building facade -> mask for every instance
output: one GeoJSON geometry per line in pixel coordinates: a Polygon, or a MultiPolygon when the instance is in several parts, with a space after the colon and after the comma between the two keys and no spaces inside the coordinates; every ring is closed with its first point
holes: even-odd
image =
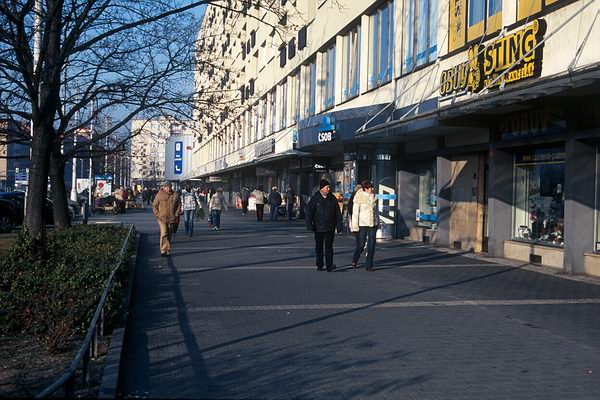
{"type": "Polygon", "coordinates": [[[158,188],[160,182],[165,180],[165,143],[167,138],[173,135],[179,136],[185,134],[191,135],[194,129],[193,124],[189,121],[179,121],[172,118],[163,117],[155,119],[133,119],[131,125],[131,159],[130,168],[131,172],[130,179],[131,183],[142,185],[144,187],[154,187],[158,188]]]}
{"type": "Polygon", "coordinates": [[[426,241],[444,246],[553,266],[571,273],[600,274],[600,250],[598,145],[600,137],[600,54],[593,49],[600,38],[600,25],[595,22],[600,5],[597,1],[545,0],[410,0],[366,1],[297,0],[277,3],[287,11],[285,20],[269,20],[272,14],[260,7],[246,6],[245,14],[223,12],[221,8],[209,5],[199,34],[199,52],[217,52],[223,65],[215,72],[200,67],[196,76],[199,87],[214,81],[236,93],[239,105],[202,133],[191,176],[224,181],[233,194],[243,185],[294,186],[304,200],[313,193],[320,177],[329,177],[333,189],[348,198],[356,183],[367,178],[375,183],[383,225],[380,236],[426,241]],[[282,33],[271,26],[286,26],[282,33]]]}

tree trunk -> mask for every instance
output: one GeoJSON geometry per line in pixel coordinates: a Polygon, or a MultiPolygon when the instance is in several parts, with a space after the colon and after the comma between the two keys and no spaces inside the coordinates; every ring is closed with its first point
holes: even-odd
{"type": "Polygon", "coordinates": [[[68,207],[65,180],[64,179],[65,165],[60,148],[60,142],[53,143],[52,153],[50,159],[50,178],[53,206],[53,215],[54,225],[56,229],[63,229],[71,226],[68,216],[68,207]]]}
{"type": "Polygon", "coordinates": [[[34,127],[31,150],[32,154],[29,172],[29,178],[26,205],[26,216],[25,220],[29,235],[33,239],[35,247],[35,252],[38,258],[43,258],[45,254],[45,225],[43,215],[44,202],[47,195],[48,178],[50,154],[50,142],[48,133],[44,132],[44,127],[40,124],[34,127]]]}

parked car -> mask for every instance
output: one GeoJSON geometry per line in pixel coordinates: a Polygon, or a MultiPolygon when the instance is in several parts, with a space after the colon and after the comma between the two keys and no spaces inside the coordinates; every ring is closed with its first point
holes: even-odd
{"type": "Polygon", "coordinates": [[[7,233],[11,231],[15,225],[16,214],[15,211],[15,205],[11,201],[7,200],[0,199],[0,233],[7,233]]]}
{"type": "MultiPolygon", "coordinates": [[[[14,225],[22,225],[24,217],[25,197],[25,192],[13,191],[15,192],[0,192],[0,200],[6,200],[12,202],[14,205],[14,225]]],[[[46,197],[43,208],[43,217],[45,225],[54,225],[53,210],[53,202],[46,197]]],[[[71,208],[69,206],[68,211],[69,215],[68,216],[71,221],[73,217],[71,208]]]]}

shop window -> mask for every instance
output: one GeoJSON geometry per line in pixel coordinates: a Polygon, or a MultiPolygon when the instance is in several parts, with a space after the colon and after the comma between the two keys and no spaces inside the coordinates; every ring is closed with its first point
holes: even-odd
{"type": "Polygon", "coordinates": [[[360,26],[356,26],[345,35],[343,39],[342,74],[342,83],[343,87],[342,94],[342,99],[345,100],[357,96],[359,92],[360,62],[360,26]]]}
{"type": "Polygon", "coordinates": [[[428,227],[434,229],[437,227],[438,219],[437,196],[437,163],[435,159],[432,161],[419,164],[417,173],[418,177],[418,208],[416,212],[416,220],[418,225],[428,227]]]}
{"type": "Polygon", "coordinates": [[[563,147],[554,149],[544,149],[517,154],[515,158],[515,170],[514,175],[515,179],[514,220],[514,239],[524,240],[551,245],[562,246],[564,241],[564,190],[565,168],[565,151],[563,147]]]}
{"type": "Polygon", "coordinates": [[[438,8],[439,4],[438,0],[405,0],[406,17],[406,22],[404,25],[404,40],[402,60],[402,65],[403,73],[410,73],[417,67],[423,65],[436,59],[438,54],[437,48],[438,18],[438,8]]]}
{"type": "Polygon", "coordinates": [[[372,88],[377,87],[390,81],[393,73],[393,66],[394,44],[393,1],[389,1],[371,15],[370,21],[369,36],[368,88],[372,88]]]}

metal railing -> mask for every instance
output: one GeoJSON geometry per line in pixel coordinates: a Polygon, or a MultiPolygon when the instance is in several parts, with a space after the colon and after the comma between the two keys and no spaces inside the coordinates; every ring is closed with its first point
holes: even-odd
{"type": "Polygon", "coordinates": [[[119,253],[119,260],[113,268],[108,278],[106,285],[89,326],[85,339],[80,349],[71,362],[67,371],[60,376],[57,380],[35,396],[35,398],[45,398],[51,395],[63,386],[64,388],[64,398],[71,398],[75,397],[76,378],[77,369],[82,365],[82,372],[81,377],[83,386],[89,385],[90,377],[90,359],[95,359],[98,355],[98,340],[103,336],[104,324],[104,305],[110,289],[112,285],[114,276],[123,263],[123,256],[127,248],[134,226],[132,224],[123,245],[119,253]]]}

